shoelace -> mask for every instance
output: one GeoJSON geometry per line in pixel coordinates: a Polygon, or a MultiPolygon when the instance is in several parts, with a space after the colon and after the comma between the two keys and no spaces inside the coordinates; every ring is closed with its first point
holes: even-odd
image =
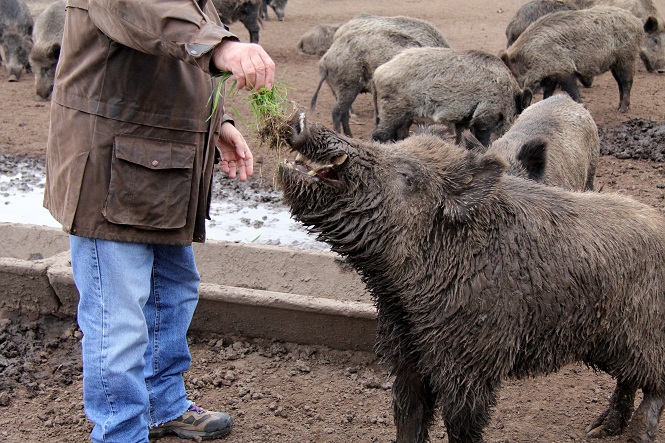
{"type": "Polygon", "coordinates": [[[188,411],[192,411],[198,413],[198,414],[202,414],[206,412],[206,411],[201,408],[199,408],[196,404],[192,403],[188,410],[188,411]]]}

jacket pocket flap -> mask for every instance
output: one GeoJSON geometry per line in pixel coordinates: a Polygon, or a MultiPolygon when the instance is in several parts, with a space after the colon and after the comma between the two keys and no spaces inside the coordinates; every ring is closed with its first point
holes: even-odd
{"type": "Polygon", "coordinates": [[[151,169],[157,170],[162,169],[192,169],[196,148],[195,144],[185,144],[181,142],[176,142],[168,140],[139,137],[127,135],[117,135],[115,138],[115,151],[117,158],[151,169]]]}

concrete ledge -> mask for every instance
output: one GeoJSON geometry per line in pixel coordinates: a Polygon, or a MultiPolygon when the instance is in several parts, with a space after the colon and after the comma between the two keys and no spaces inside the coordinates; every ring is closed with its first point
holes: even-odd
{"type": "MultiPolygon", "coordinates": [[[[301,250],[292,248],[211,241],[204,244],[195,244],[195,252],[202,279],[199,303],[191,326],[192,330],[226,334],[230,333],[305,344],[319,344],[339,349],[373,350],[376,326],[376,311],[358,275],[350,269],[333,253],[301,250]],[[233,274],[235,282],[224,278],[233,274]]],[[[13,311],[18,310],[35,313],[75,317],[79,294],[74,284],[70,261],[68,236],[58,229],[37,226],[0,223],[0,246],[5,246],[0,254],[0,310],[13,311]]]]}

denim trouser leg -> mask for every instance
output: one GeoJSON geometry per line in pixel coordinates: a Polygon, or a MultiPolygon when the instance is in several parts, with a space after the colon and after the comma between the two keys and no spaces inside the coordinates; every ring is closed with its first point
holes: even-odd
{"type": "Polygon", "coordinates": [[[190,358],[186,340],[186,334],[198,297],[199,276],[194,263],[191,246],[183,247],[125,243],[70,236],[72,263],[75,282],[80,294],[78,321],[83,333],[83,391],[85,411],[94,425],[91,437],[94,442],[142,443],[147,441],[148,426],[179,417],[191,404],[186,398],[182,372],[189,368],[190,358]]]}

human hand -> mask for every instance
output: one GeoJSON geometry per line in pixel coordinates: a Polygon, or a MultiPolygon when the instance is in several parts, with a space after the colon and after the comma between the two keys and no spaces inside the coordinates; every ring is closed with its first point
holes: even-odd
{"type": "Polygon", "coordinates": [[[221,71],[231,72],[237,81],[237,88],[242,89],[246,87],[257,91],[262,88],[271,89],[274,84],[275,65],[273,61],[263,48],[257,44],[240,42],[228,39],[224,39],[215,49],[213,55],[213,61],[216,67],[221,71]]]}
{"type": "Polygon", "coordinates": [[[222,171],[227,174],[230,178],[235,178],[237,174],[240,181],[245,181],[253,172],[253,156],[243,136],[231,122],[224,122],[221,126],[217,146],[220,150],[222,159],[221,164],[222,171]]]}

